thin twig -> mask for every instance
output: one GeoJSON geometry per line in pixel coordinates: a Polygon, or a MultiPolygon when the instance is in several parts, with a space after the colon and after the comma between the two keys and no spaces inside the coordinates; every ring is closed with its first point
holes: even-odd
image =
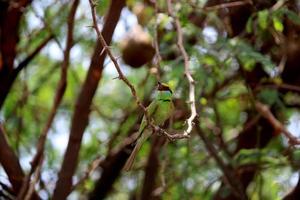
{"type": "MultiPolygon", "coordinates": [[[[69,5],[66,3],[64,4],[47,20],[46,19],[44,16],[39,15],[38,11],[33,7],[32,6],[33,12],[33,13],[37,19],[38,18],[43,24],[45,29],[46,28],[54,37],[54,40],[55,42],[58,46],[61,51],[64,49],[61,43],[58,39],[56,34],[55,33],[55,32],[51,26],[53,26],[53,24],[51,23],[49,24],[48,22],[53,22],[56,17],[65,10],[65,8],[69,5]]],[[[58,24],[57,28],[58,27],[59,27],[63,24],[58,24]]],[[[45,13],[48,8],[47,8],[44,11],[45,13]]]]}
{"type": "Polygon", "coordinates": [[[184,60],[184,72],[189,84],[189,99],[191,114],[187,121],[187,126],[188,124],[187,130],[183,131],[185,136],[190,135],[191,132],[193,128],[193,122],[195,118],[197,115],[195,101],[195,82],[190,72],[190,59],[184,47],[183,42],[183,37],[182,28],[179,19],[174,14],[172,6],[171,0],[167,1],[169,15],[175,20],[175,26],[177,33],[177,45],[179,48],[184,60]]]}
{"type": "Polygon", "coordinates": [[[148,123],[154,131],[158,130],[169,138],[173,140],[176,139],[188,138],[190,134],[183,134],[183,136],[175,135],[171,135],[166,132],[159,127],[153,124],[151,119],[149,116],[146,108],[142,103],[138,96],[135,88],[126,77],[123,73],[117,60],[113,55],[102,34],[97,24],[96,15],[96,4],[91,0],[89,0],[91,8],[92,17],[93,21],[93,28],[94,28],[101,43],[104,49],[110,58],[113,63],[118,74],[118,79],[122,80],[130,89],[133,96],[137,104],[143,111],[145,116],[148,123]]]}
{"type": "Polygon", "coordinates": [[[22,61],[20,63],[15,70],[16,72],[14,73],[18,73],[19,72],[28,65],[33,58],[35,58],[36,54],[37,56],[38,54],[48,43],[48,42],[54,38],[54,36],[55,35],[51,34],[43,40],[27,57],[22,61]]]}
{"type": "Polygon", "coordinates": [[[299,93],[300,93],[300,87],[295,85],[285,84],[286,83],[282,83],[280,84],[263,84],[256,87],[255,90],[260,90],[264,89],[264,87],[274,88],[276,89],[280,89],[292,91],[299,93]]]}
{"type": "Polygon", "coordinates": [[[253,4],[252,0],[247,0],[243,1],[239,1],[224,3],[208,7],[204,7],[204,9],[203,7],[204,11],[211,11],[227,8],[239,6],[246,5],[248,4],[253,5],[253,4]]]}
{"type": "Polygon", "coordinates": [[[25,200],[30,200],[33,194],[35,188],[35,184],[39,181],[40,175],[41,174],[42,162],[43,161],[41,158],[40,162],[35,171],[35,174],[33,179],[30,185],[26,195],[24,199],[25,200]]]}
{"type": "Polygon", "coordinates": [[[290,132],[285,128],[281,122],[277,120],[270,110],[268,106],[260,102],[256,101],[255,104],[255,106],[258,112],[265,118],[266,118],[276,131],[281,132],[288,138],[289,142],[291,145],[295,145],[300,144],[300,139],[296,137],[290,132]]]}
{"type": "Polygon", "coordinates": [[[133,85],[132,85],[123,73],[116,59],[113,55],[103,36],[97,24],[96,15],[96,4],[91,0],[89,0],[91,8],[93,23],[94,24],[93,27],[95,30],[97,34],[98,38],[99,38],[104,50],[105,50],[113,63],[117,71],[119,76],[117,77],[121,80],[130,88],[131,92],[135,99],[137,104],[142,108],[145,113],[147,113],[146,107],[142,104],[133,85]]]}
{"type": "Polygon", "coordinates": [[[80,178],[78,182],[73,185],[71,191],[73,191],[79,186],[86,181],[97,168],[103,160],[101,157],[97,157],[97,158],[93,160],[91,164],[90,164],[88,168],[84,173],[83,177],[80,178]]]}

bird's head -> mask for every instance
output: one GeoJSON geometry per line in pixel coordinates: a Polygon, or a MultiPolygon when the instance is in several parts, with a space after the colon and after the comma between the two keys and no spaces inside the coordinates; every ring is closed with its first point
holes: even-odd
{"type": "Polygon", "coordinates": [[[173,93],[171,89],[168,85],[164,83],[158,82],[157,87],[157,89],[159,93],[160,98],[169,98],[167,99],[171,98],[171,97],[173,93]]]}
{"type": "Polygon", "coordinates": [[[170,85],[168,85],[164,83],[162,83],[158,81],[157,86],[157,90],[160,91],[164,91],[168,92],[173,93],[169,86],[170,85]]]}

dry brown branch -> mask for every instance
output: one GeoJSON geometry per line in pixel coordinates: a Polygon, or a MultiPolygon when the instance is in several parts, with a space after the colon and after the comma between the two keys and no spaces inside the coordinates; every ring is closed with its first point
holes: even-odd
{"type": "Polygon", "coordinates": [[[277,120],[270,110],[268,106],[260,102],[256,101],[255,104],[255,106],[258,112],[265,118],[266,118],[276,131],[283,133],[287,138],[288,139],[290,144],[293,145],[295,145],[300,144],[300,139],[296,137],[291,133],[287,130],[281,122],[277,120]]]}
{"type": "Polygon", "coordinates": [[[2,107],[5,100],[12,86],[20,71],[26,67],[30,62],[31,60],[35,58],[38,54],[47,44],[52,38],[53,40],[53,35],[50,35],[44,39],[36,48],[36,49],[27,56],[17,67],[13,69],[11,73],[6,74],[5,70],[1,70],[1,65],[0,68],[0,78],[1,82],[0,87],[0,108],[2,107]]]}
{"type": "MultiPolygon", "coordinates": [[[[86,77],[76,101],[71,123],[70,134],[62,165],[60,170],[54,191],[52,199],[57,200],[62,199],[66,199],[70,192],[72,188],[72,178],[75,172],[78,163],[79,153],[84,132],[84,131],[87,126],[89,121],[90,107],[97,88],[98,88],[98,84],[101,78],[104,67],[104,61],[106,57],[106,53],[100,54],[103,48],[102,44],[98,39],[94,49],[89,68],[86,77]]],[[[114,31],[117,24],[119,20],[120,16],[122,10],[125,5],[125,0],[111,0],[110,3],[103,28],[102,33],[108,44],[111,42],[114,31]]]]}
{"type": "MultiPolygon", "coordinates": [[[[61,77],[58,86],[54,100],[54,103],[47,121],[45,126],[43,129],[38,141],[36,153],[31,162],[31,169],[24,181],[20,194],[18,195],[18,199],[23,199],[26,195],[26,198],[30,198],[31,196],[30,190],[27,190],[31,175],[36,171],[36,175],[41,170],[41,166],[43,162],[45,144],[49,130],[50,129],[56,114],[65,92],[67,83],[67,71],[69,64],[70,52],[73,45],[73,37],[74,23],[76,11],[80,0],[74,0],[69,14],[67,23],[68,29],[66,43],[66,48],[64,52],[64,59],[62,63],[61,70],[61,77]]],[[[31,183],[31,188],[34,188],[35,181],[31,183]]]]}
{"type": "Polygon", "coordinates": [[[19,162],[18,158],[8,143],[4,129],[2,124],[0,122],[0,147],[1,145],[0,152],[0,162],[3,168],[7,175],[15,193],[17,193],[20,189],[22,185],[22,182],[24,175],[23,171],[19,162]]]}
{"type": "Polygon", "coordinates": [[[41,159],[39,164],[36,169],[34,175],[34,177],[29,187],[25,197],[24,200],[30,200],[33,194],[35,188],[35,184],[39,181],[42,167],[42,162],[43,160],[41,159]]]}
{"type": "Polygon", "coordinates": [[[88,168],[84,173],[83,177],[80,178],[78,182],[73,185],[71,191],[73,191],[79,186],[83,184],[99,166],[102,160],[100,157],[97,157],[97,158],[93,160],[91,164],[90,164],[88,168]]]}
{"type": "Polygon", "coordinates": [[[146,108],[142,103],[137,95],[136,89],[135,88],[126,77],[123,73],[117,60],[113,55],[103,36],[98,27],[96,17],[96,12],[95,7],[96,9],[96,4],[91,0],[89,0],[91,8],[92,17],[93,21],[93,27],[95,30],[100,41],[103,46],[103,50],[101,51],[101,55],[104,49],[106,53],[107,53],[114,65],[118,73],[118,79],[122,80],[130,89],[133,96],[137,104],[143,111],[146,117],[148,123],[155,132],[157,132],[157,130],[165,135],[170,139],[177,139],[188,138],[190,134],[177,135],[179,134],[172,135],[168,134],[168,133],[152,123],[152,121],[149,116],[146,108]]]}
{"type": "Polygon", "coordinates": [[[153,194],[157,185],[157,179],[159,178],[159,174],[160,162],[159,155],[162,149],[165,142],[167,141],[165,137],[160,137],[156,134],[154,138],[153,137],[153,142],[148,156],[147,163],[145,167],[145,174],[142,188],[141,192],[141,196],[140,199],[146,200],[150,200],[154,199],[154,194],[153,194]]]}
{"type": "Polygon", "coordinates": [[[167,1],[169,15],[175,20],[175,26],[177,33],[177,45],[179,48],[184,60],[184,68],[185,68],[184,72],[189,84],[189,102],[190,106],[191,114],[187,121],[188,126],[183,135],[187,136],[188,134],[189,136],[193,128],[193,122],[195,118],[197,115],[195,101],[195,82],[190,72],[190,59],[184,47],[183,41],[183,37],[182,28],[179,20],[175,14],[174,16],[171,0],[167,1]]]}
{"type": "Polygon", "coordinates": [[[43,40],[23,61],[22,60],[15,70],[16,72],[14,73],[18,73],[19,72],[28,65],[33,58],[35,58],[36,54],[37,56],[39,52],[47,45],[49,41],[53,39],[53,35],[51,34],[43,40]]]}
{"type": "Polygon", "coordinates": [[[284,83],[280,84],[264,84],[256,87],[255,90],[261,90],[265,87],[267,87],[277,89],[281,89],[289,91],[293,91],[299,93],[300,93],[300,87],[295,85],[287,84],[284,83]]]}

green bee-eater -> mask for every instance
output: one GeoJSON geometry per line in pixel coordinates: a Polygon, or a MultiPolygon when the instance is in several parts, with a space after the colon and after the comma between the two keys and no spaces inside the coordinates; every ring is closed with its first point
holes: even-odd
{"type": "MultiPolygon", "coordinates": [[[[146,108],[149,116],[153,121],[155,125],[161,125],[171,116],[174,109],[174,106],[172,100],[172,91],[168,85],[163,83],[158,82],[156,98],[152,101],[150,105],[146,108]]],[[[151,136],[152,132],[149,127],[147,130],[147,120],[145,116],[144,116],[140,125],[138,137],[136,144],[136,145],[133,150],[124,167],[124,171],[125,169],[127,171],[131,169],[134,160],[143,143],[151,136]]]]}

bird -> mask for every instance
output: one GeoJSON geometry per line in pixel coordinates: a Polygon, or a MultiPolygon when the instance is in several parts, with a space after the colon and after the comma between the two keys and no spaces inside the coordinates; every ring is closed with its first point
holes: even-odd
{"type": "MultiPolygon", "coordinates": [[[[168,85],[164,83],[158,82],[157,85],[157,93],[155,98],[149,105],[146,109],[150,120],[156,125],[158,126],[163,125],[165,121],[169,119],[172,114],[174,110],[174,105],[172,101],[172,97],[173,93],[169,86],[168,85]]],[[[128,172],[132,167],[135,158],[138,152],[147,139],[152,135],[152,131],[148,129],[147,130],[148,125],[146,116],[144,115],[138,131],[138,137],[134,148],[126,162],[123,169],[128,172]]]]}

